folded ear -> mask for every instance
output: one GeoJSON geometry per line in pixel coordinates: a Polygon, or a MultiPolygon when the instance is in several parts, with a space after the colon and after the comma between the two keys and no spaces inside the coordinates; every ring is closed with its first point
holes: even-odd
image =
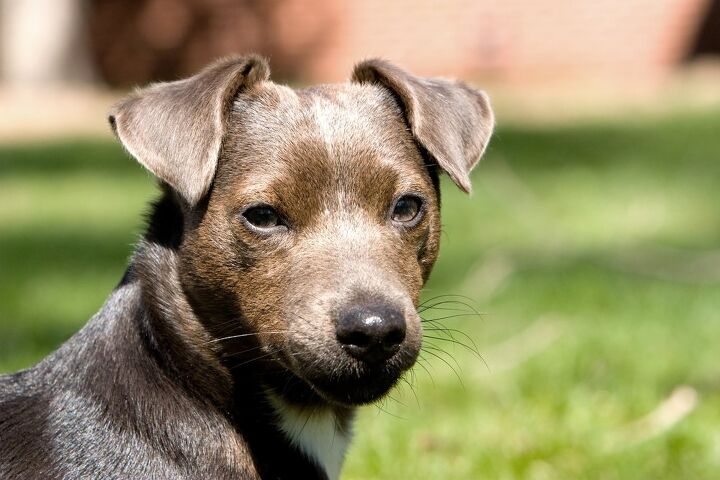
{"type": "Polygon", "coordinates": [[[361,83],[372,83],[380,85],[390,90],[400,102],[412,133],[416,139],[460,188],[466,192],[471,191],[470,172],[479,160],[488,143],[494,127],[494,118],[487,95],[460,82],[441,79],[416,77],[380,59],[373,59],[356,64],[351,80],[361,83]]]}
{"type": "Polygon", "coordinates": [[[114,132],[131,155],[156,176],[171,186],[191,205],[196,204],[207,192],[213,180],[226,125],[226,121],[234,98],[240,91],[269,78],[269,67],[263,58],[252,55],[223,60],[210,66],[195,76],[183,80],[152,85],[137,92],[113,107],[109,119],[114,132]]]}

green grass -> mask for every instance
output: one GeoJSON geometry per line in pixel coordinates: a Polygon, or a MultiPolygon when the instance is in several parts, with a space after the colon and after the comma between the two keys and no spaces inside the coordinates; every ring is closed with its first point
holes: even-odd
{"type": "MultiPolygon", "coordinates": [[[[404,383],[381,408],[368,406],[360,416],[343,478],[532,479],[720,479],[720,179],[720,112],[706,112],[642,121],[622,121],[547,128],[500,128],[488,153],[474,175],[475,195],[466,198],[448,182],[443,183],[444,236],[441,255],[427,290],[426,298],[449,293],[469,296],[484,315],[446,318],[443,325],[467,332],[488,365],[463,348],[433,339],[426,342],[446,349],[460,378],[429,350],[411,380],[414,391],[404,383]],[[660,431],[638,422],[683,385],[691,386],[698,395],[697,407],[670,428],[660,431]]],[[[0,371],[10,371],[31,365],[67,338],[90,317],[119,279],[142,225],[141,213],[155,193],[152,179],[112,143],[79,141],[59,144],[0,148],[0,371]]],[[[438,309],[426,312],[431,319],[457,313],[438,309]]]]}

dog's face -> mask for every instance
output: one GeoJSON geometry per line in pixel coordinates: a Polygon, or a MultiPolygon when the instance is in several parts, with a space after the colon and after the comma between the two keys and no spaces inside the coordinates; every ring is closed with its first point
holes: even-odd
{"type": "Polygon", "coordinates": [[[188,282],[195,290],[232,299],[231,307],[247,331],[258,332],[259,353],[272,352],[275,359],[330,400],[353,403],[372,400],[385,393],[415,360],[421,343],[420,323],[415,308],[421,286],[437,254],[440,224],[437,194],[431,175],[404,121],[399,107],[388,93],[375,85],[345,85],[298,92],[272,84],[264,84],[235,102],[206,213],[186,238],[182,256],[188,282]]]}
{"type": "MultiPolygon", "coordinates": [[[[214,337],[238,339],[227,343],[223,355],[242,363],[263,360],[288,371],[324,400],[345,405],[370,402],[385,394],[414,362],[421,347],[421,327],[416,307],[421,289],[437,256],[440,231],[437,168],[447,171],[462,188],[469,189],[467,175],[485,147],[493,122],[485,96],[457,83],[420,80],[381,62],[364,64],[355,70],[356,83],[318,87],[298,91],[266,81],[265,65],[254,59],[240,70],[243,81],[221,96],[216,111],[206,115],[205,121],[220,119],[222,132],[204,132],[219,139],[194,138],[182,155],[204,154],[217,156],[210,170],[202,157],[189,171],[181,171],[189,160],[180,158],[180,171],[167,171],[167,159],[158,166],[146,160],[147,139],[138,140],[136,120],[143,112],[159,109],[158,103],[139,109],[143,96],[121,105],[115,117],[116,131],[130,151],[178,192],[186,207],[186,226],[178,253],[182,288],[214,337]],[[471,110],[457,117],[456,108],[471,110]]],[[[223,92],[222,79],[236,74],[220,71],[202,84],[217,82],[223,92]]],[[[195,121],[188,128],[204,129],[195,121]]],[[[190,115],[200,115],[195,107],[190,115]]]]}

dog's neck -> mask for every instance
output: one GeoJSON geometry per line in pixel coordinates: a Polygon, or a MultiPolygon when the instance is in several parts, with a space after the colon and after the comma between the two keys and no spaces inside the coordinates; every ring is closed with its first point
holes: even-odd
{"type": "Polygon", "coordinates": [[[276,413],[278,420],[278,426],[293,444],[325,471],[329,479],[338,479],[351,435],[350,428],[351,416],[339,415],[332,409],[306,409],[291,404],[270,391],[267,395],[270,402],[276,413]]]}
{"type": "MultiPolygon", "coordinates": [[[[286,442],[305,456],[331,479],[338,477],[350,436],[350,426],[353,416],[353,409],[333,406],[327,403],[306,385],[281,368],[269,368],[260,362],[244,364],[241,357],[223,355],[228,345],[219,342],[193,308],[180,282],[178,267],[178,249],[182,239],[182,212],[167,193],[155,206],[149,220],[148,230],[133,259],[130,274],[141,283],[144,303],[149,313],[147,327],[160,361],[193,394],[207,399],[222,412],[226,412],[241,434],[255,431],[259,442],[269,447],[272,443],[261,430],[275,430],[286,442]]],[[[235,347],[246,351],[246,346],[240,345],[235,347]]]]}

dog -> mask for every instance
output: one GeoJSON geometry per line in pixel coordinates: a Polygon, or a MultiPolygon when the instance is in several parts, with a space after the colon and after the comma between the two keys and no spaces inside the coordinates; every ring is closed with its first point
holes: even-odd
{"type": "Polygon", "coordinates": [[[108,121],[126,151],[158,178],[162,193],[148,217],[148,224],[122,279],[99,312],[80,331],[39,364],[27,370],[0,377],[0,478],[37,479],[180,479],[334,479],[339,477],[356,407],[381,399],[414,363],[421,347],[422,331],[417,309],[419,295],[438,254],[440,231],[439,174],[446,173],[464,192],[471,190],[470,173],[488,144],[495,123],[487,94],[456,81],[416,77],[380,58],[357,63],[349,82],[295,90],[270,81],[268,62],[258,55],[249,55],[221,60],[191,78],[148,86],[112,108],[108,121]]]}

